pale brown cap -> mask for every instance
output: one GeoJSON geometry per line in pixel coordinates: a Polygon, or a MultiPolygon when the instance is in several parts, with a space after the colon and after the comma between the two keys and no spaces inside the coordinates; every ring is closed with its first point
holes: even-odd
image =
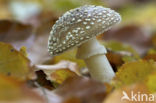
{"type": "Polygon", "coordinates": [[[50,33],[48,44],[48,49],[51,55],[53,56],[61,53],[73,47],[78,46],[92,38],[98,35],[103,33],[109,29],[113,26],[121,21],[121,17],[120,17],[119,13],[115,12],[115,11],[108,8],[105,8],[101,6],[87,5],[77,8],[73,9],[67,12],[61,17],[57,20],[55,24],[53,25],[52,30],[50,33]]]}

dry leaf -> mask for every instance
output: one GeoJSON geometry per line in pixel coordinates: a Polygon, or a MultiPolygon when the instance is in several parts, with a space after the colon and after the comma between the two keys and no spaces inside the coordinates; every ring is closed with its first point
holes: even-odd
{"type": "Polygon", "coordinates": [[[35,68],[36,66],[36,70],[43,70],[49,77],[51,74],[51,73],[57,70],[62,69],[68,69],[76,73],[76,74],[80,74],[78,65],[76,63],[69,61],[65,61],[63,60],[59,62],[59,63],[51,65],[36,65],[35,68]]]}
{"type": "Polygon", "coordinates": [[[35,92],[30,88],[27,87],[25,83],[21,82],[20,82],[16,79],[0,74],[0,103],[45,103],[45,100],[40,95],[35,92]]]}
{"type": "Polygon", "coordinates": [[[78,64],[80,68],[85,67],[85,64],[83,60],[79,59],[76,58],[76,48],[75,48],[71,50],[70,50],[59,55],[54,57],[53,60],[54,63],[56,63],[62,60],[66,60],[74,62],[78,64]]]}
{"type": "Polygon", "coordinates": [[[0,41],[8,43],[11,43],[16,49],[20,49],[23,46],[27,46],[25,47],[30,48],[32,43],[33,43],[34,37],[33,32],[32,34],[33,29],[31,25],[28,25],[20,23],[16,21],[0,20],[0,41]]]}
{"type": "Polygon", "coordinates": [[[45,73],[41,70],[37,71],[36,70],[37,79],[35,81],[41,86],[50,90],[54,89],[54,86],[50,80],[47,80],[47,77],[45,73]]]}
{"type": "Polygon", "coordinates": [[[106,55],[109,61],[115,72],[116,72],[118,67],[122,65],[124,63],[122,59],[122,55],[116,53],[110,52],[109,51],[106,55]]]}
{"type": "Polygon", "coordinates": [[[0,73],[1,73],[5,75],[18,78],[19,80],[23,80],[28,79],[28,77],[33,73],[32,69],[33,70],[30,64],[30,61],[21,53],[14,49],[11,45],[0,42],[0,73]]]}
{"type": "Polygon", "coordinates": [[[143,54],[152,46],[151,39],[151,33],[146,31],[147,30],[142,28],[142,27],[134,25],[128,25],[120,28],[112,29],[109,31],[104,33],[102,37],[105,40],[116,40],[122,42],[120,43],[128,44],[134,48],[139,54],[143,54]]]}
{"type": "Polygon", "coordinates": [[[139,61],[132,62],[126,63],[119,68],[117,74],[116,72],[116,76],[114,80],[115,80],[115,84],[114,85],[118,87],[118,86],[125,85],[129,85],[139,81],[144,81],[148,75],[149,75],[153,72],[156,71],[156,63],[152,61],[139,60],[139,61]]]}
{"type": "Polygon", "coordinates": [[[75,78],[70,78],[65,81],[60,87],[56,89],[55,93],[60,96],[61,96],[63,101],[65,101],[62,103],[73,103],[70,101],[73,101],[79,103],[79,101],[81,101],[80,103],[84,102],[87,103],[101,103],[102,101],[105,97],[110,91],[109,86],[108,87],[105,85],[96,81],[88,79],[89,78],[77,77],[73,77],[75,78]]]}
{"type": "Polygon", "coordinates": [[[147,84],[148,90],[152,93],[156,93],[156,72],[153,73],[147,77],[147,81],[145,81],[146,86],[147,84]]]}
{"type": "Polygon", "coordinates": [[[54,71],[51,75],[51,79],[50,77],[51,80],[56,82],[60,84],[61,84],[67,79],[72,77],[79,76],[77,74],[73,72],[68,69],[61,69],[54,71]]]}
{"type": "Polygon", "coordinates": [[[122,87],[122,88],[114,90],[103,102],[104,103],[156,103],[156,100],[154,99],[153,101],[154,95],[154,94],[149,93],[148,89],[147,88],[144,84],[140,83],[137,83],[132,85],[122,87]],[[145,96],[146,94],[148,96],[145,96]],[[144,96],[142,96],[143,94],[144,96]],[[152,100],[151,98],[152,97],[152,100]]]}

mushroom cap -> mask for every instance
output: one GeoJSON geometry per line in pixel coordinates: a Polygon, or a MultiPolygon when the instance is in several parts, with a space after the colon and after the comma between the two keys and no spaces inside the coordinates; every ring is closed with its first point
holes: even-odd
{"type": "Polygon", "coordinates": [[[48,42],[48,50],[52,56],[62,53],[67,50],[75,46],[78,46],[92,38],[98,35],[103,33],[108,30],[113,26],[121,21],[121,17],[120,17],[119,13],[115,12],[116,11],[109,9],[111,8],[105,8],[101,6],[87,5],[77,8],[73,9],[67,12],[61,17],[56,22],[53,26],[51,31],[50,34],[48,42]]]}

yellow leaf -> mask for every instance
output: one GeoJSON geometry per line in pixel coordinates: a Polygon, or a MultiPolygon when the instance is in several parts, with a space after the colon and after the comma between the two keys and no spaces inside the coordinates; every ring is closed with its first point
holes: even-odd
{"type": "Polygon", "coordinates": [[[17,99],[19,96],[20,98],[20,92],[19,85],[20,85],[17,81],[6,76],[0,75],[0,100],[1,100],[5,99],[4,100],[17,99]]]}
{"type": "Polygon", "coordinates": [[[24,102],[31,103],[43,103],[44,101],[42,97],[40,96],[35,92],[31,89],[26,86],[24,82],[19,82],[17,79],[13,78],[0,74],[0,103],[26,103],[24,102]]]}
{"type": "Polygon", "coordinates": [[[67,69],[61,69],[54,71],[51,75],[51,79],[52,81],[56,81],[57,83],[62,84],[62,82],[66,80],[66,79],[70,77],[79,76],[77,74],[67,69]]]}
{"type": "Polygon", "coordinates": [[[2,73],[2,74],[18,78],[19,80],[23,80],[27,79],[27,78],[31,71],[32,70],[30,66],[30,61],[21,53],[14,49],[11,45],[0,42],[0,73],[2,73]]]}
{"type": "Polygon", "coordinates": [[[101,41],[102,44],[107,48],[113,51],[124,51],[132,53],[134,56],[134,57],[139,58],[139,54],[129,45],[126,45],[122,43],[117,41],[113,41],[107,42],[106,43],[101,41]]]}
{"type": "Polygon", "coordinates": [[[124,87],[116,89],[105,99],[104,99],[103,103],[156,103],[156,99],[154,97],[153,98],[154,94],[149,93],[148,88],[142,83],[136,83],[132,85],[122,86],[124,87]],[[134,97],[134,94],[136,99],[132,98],[134,97]],[[142,96],[145,95],[147,96],[142,96]]]}
{"type": "Polygon", "coordinates": [[[70,50],[59,55],[55,56],[53,60],[54,60],[54,63],[57,63],[63,60],[68,60],[69,61],[76,62],[79,66],[80,68],[85,67],[85,64],[83,60],[79,59],[76,58],[76,49],[71,49],[73,50],[70,50]]]}
{"type": "Polygon", "coordinates": [[[140,60],[138,61],[126,63],[119,68],[118,70],[119,70],[116,74],[116,76],[114,80],[115,80],[115,86],[128,85],[132,84],[136,82],[145,80],[147,76],[153,72],[154,71],[156,71],[156,63],[154,61],[150,61],[140,60]]]}
{"type": "Polygon", "coordinates": [[[156,93],[156,72],[152,74],[148,76],[147,82],[146,80],[145,82],[150,92],[155,93],[156,93]]]}
{"type": "Polygon", "coordinates": [[[20,49],[20,51],[23,55],[27,57],[28,55],[26,51],[26,47],[24,46],[23,45],[20,49]]]}
{"type": "Polygon", "coordinates": [[[116,41],[103,42],[101,41],[102,44],[107,48],[114,52],[118,52],[118,53],[122,54],[122,58],[121,56],[122,61],[127,62],[134,61],[140,58],[138,53],[129,45],[126,45],[120,42],[116,41]],[[130,55],[126,55],[122,53],[124,52],[127,53],[128,54],[130,55]]]}

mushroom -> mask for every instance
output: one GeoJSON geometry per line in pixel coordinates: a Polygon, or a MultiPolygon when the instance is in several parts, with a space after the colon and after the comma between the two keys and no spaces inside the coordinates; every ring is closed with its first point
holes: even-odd
{"type": "Polygon", "coordinates": [[[103,82],[110,82],[115,75],[115,74],[112,68],[105,55],[107,52],[104,46],[99,43],[96,38],[96,36],[103,33],[111,28],[111,27],[120,22],[121,18],[119,14],[113,10],[99,6],[90,5],[86,5],[78,8],[73,9],[67,12],[61,17],[56,22],[53,26],[51,31],[50,34],[48,44],[48,50],[52,56],[54,56],[64,52],[76,46],[78,46],[77,55],[75,56],[79,59],[83,59],[85,62],[90,72],[91,76],[92,77],[97,80],[103,82]]]}

